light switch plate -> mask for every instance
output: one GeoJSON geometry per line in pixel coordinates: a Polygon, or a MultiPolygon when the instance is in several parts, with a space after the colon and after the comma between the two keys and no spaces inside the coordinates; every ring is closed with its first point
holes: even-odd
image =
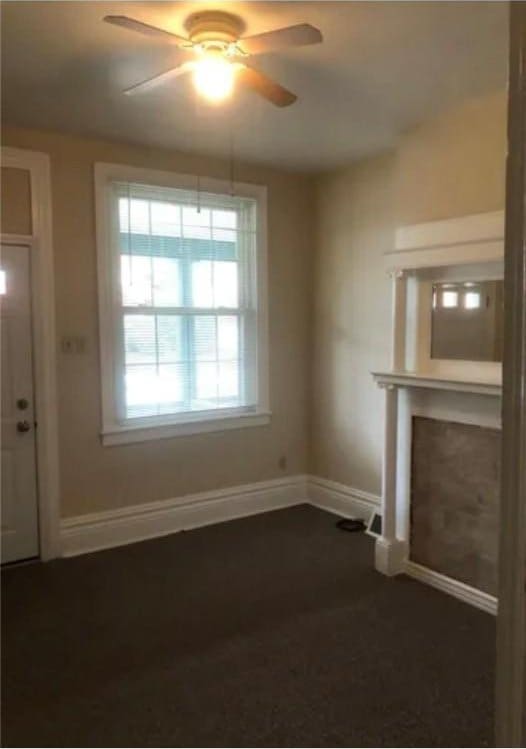
{"type": "Polygon", "coordinates": [[[85,352],[86,346],[86,341],[85,337],[81,336],[71,336],[67,335],[62,337],[61,342],[61,347],[62,353],[67,354],[81,354],[85,352]]]}

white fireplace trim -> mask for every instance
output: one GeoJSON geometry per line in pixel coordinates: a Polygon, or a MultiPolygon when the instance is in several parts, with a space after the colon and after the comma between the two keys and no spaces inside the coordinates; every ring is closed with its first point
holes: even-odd
{"type": "Polygon", "coordinates": [[[500,397],[502,390],[501,382],[491,382],[475,380],[456,379],[450,378],[446,379],[424,374],[418,374],[413,372],[395,371],[388,372],[372,372],[374,380],[381,386],[397,386],[426,388],[428,389],[470,393],[500,397]]]}
{"type": "Polygon", "coordinates": [[[496,616],[498,608],[498,599],[491,595],[459,581],[408,560],[404,564],[404,572],[409,576],[421,582],[426,583],[467,603],[496,616]]]}
{"type": "Polygon", "coordinates": [[[394,250],[385,254],[386,267],[392,271],[403,268],[423,268],[450,265],[459,265],[477,262],[489,262],[503,259],[504,233],[504,210],[477,214],[473,214],[449,219],[399,227],[396,232],[394,250]]]}
{"type": "MultiPolygon", "coordinates": [[[[386,267],[392,278],[392,351],[390,372],[372,372],[375,381],[385,392],[385,417],[382,474],[382,536],[376,540],[376,569],[391,576],[408,570],[410,536],[411,465],[412,417],[415,412],[428,417],[492,427],[500,428],[499,399],[501,395],[502,367],[500,363],[463,361],[432,360],[430,353],[431,331],[431,282],[443,273],[451,280],[472,272],[483,278],[495,278],[501,274],[504,251],[504,215],[503,210],[402,227],[397,230],[394,251],[385,254],[386,267]]],[[[436,574],[430,571],[426,581],[437,580],[436,574]]]]}
{"type": "Polygon", "coordinates": [[[395,246],[397,251],[410,251],[423,248],[464,244],[472,242],[504,239],[504,210],[489,212],[473,214],[448,219],[403,226],[397,229],[395,237],[395,246]]]}

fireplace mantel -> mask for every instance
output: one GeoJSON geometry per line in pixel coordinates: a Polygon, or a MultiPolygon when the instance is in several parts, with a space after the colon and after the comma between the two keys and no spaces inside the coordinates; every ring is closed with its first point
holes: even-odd
{"type": "Polygon", "coordinates": [[[375,545],[375,567],[385,575],[411,574],[489,611],[496,611],[496,599],[485,593],[415,564],[410,559],[412,421],[414,415],[448,421],[500,429],[500,399],[502,391],[502,368],[500,362],[490,361],[441,360],[431,357],[431,330],[432,282],[438,280],[471,280],[472,274],[481,279],[502,278],[504,250],[504,221],[502,212],[492,212],[403,227],[397,230],[394,251],[386,254],[386,268],[392,277],[391,355],[390,370],[370,373],[384,394],[384,422],[382,476],[382,532],[375,545]]]}
{"type": "Polygon", "coordinates": [[[429,389],[471,393],[497,397],[501,396],[502,388],[501,384],[497,382],[492,382],[449,378],[447,379],[412,372],[400,371],[388,371],[386,372],[373,372],[371,373],[376,383],[381,387],[387,387],[392,386],[410,388],[425,388],[429,389]]]}

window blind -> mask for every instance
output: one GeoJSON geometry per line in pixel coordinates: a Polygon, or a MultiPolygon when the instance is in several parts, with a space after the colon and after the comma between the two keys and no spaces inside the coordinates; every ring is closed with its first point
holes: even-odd
{"type": "Polygon", "coordinates": [[[256,326],[256,201],[252,199],[170,188],[153,187],[127,183],[113,183],[114,231],[119,282],[116,292],[117,323],[121,354],[117,373],[119,418],[123,420],[183,414],[200,414],[225,410],[252,410],[257,403],[256,326]]]}

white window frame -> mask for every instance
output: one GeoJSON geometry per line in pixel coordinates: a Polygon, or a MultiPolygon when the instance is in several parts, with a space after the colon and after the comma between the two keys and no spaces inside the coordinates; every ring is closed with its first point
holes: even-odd
{"type": "MultiPolygon", "coordinates": [[[[164,187],[197,191],[197,176],[107,163],[96,163],[94,169],[98,280],[100,357],[102,400],[102,429],[101,434],[103,445],[114,445],[231,429],[268,424],[271,416],[269,400],[268,369],[267,249],[267,191],[265,186],[235,182],[235,196],[253,198],[257,204],[256,237],[256,332],[257,402],[255,406],[204,412],[187,412],[178,414],[119,420],[117,403],[122,394],[117,392],[119,379],[116,375],[119,365],[118,328],[121,311],[115,302],[119,297],[115,287],[121,281],[111,234],[112,228],[111,210],[113,182],[135,183],[155,188],[164,187]]],[[[204,193],[231,194],[231,182],[205,177],[199,177],[199,189],[204,193]]]]}

